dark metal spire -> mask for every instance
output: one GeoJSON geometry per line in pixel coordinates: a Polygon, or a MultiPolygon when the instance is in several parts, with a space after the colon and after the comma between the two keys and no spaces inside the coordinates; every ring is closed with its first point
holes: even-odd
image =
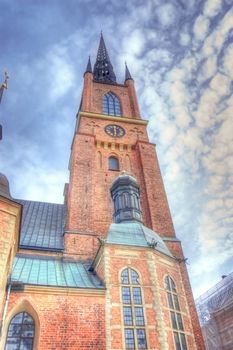
{"type": "Polygon", "coordinates": [[[90,56],[89,57],[86,69],[85,73],[90,72],[88,73],[92,73],[92,67],[91,63],[90,56]]]}
{"type": "Polygon", "coordinates": [[[96,62],[94,66],[94,80],[100,82],[101,82],[112,83],[110,82],[116,83],[116,77],[114,73],[113,69],[105,44],[102,33],[101,31],[101,34],[99,46],[97,54],[96,62]]]}
{"type": "Polygon", "coordinates": [[[125,81],[128,80],[133,80],[133,79],[131,75],[127,66],[126,62],[125,61],[125,81]]]}

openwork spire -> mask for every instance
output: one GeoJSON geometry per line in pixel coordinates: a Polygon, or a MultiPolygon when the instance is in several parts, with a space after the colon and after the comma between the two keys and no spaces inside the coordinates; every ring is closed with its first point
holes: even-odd
{"type": "Polygon", "coordinates": [[[102,33],[101,31],[101,34],[99,46],[97,54],[96,62],[94,66],[94,80],[98,82],[115,83],[116,83],[116,77],[114,73],[113,69],[105,44],[102,33]]]}

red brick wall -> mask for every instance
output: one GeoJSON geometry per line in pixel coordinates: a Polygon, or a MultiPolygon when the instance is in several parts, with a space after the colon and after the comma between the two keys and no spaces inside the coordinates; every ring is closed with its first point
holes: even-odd
{"type": "MultiPolygon", "coordinates": [[[[144,224],[153,229],[160,234],[170,236],[174,235],[174,230],[160,172],[159,166],[157,160],[154,145],[148,143],[145,125],[138,125],[116,122],[126,129],[126,134],[123,138],[117,139],[107,135],[104,131],[104,127],[112,122],[95,118],[89,118],[82,116],[80,121],[78,134],[76,134],[73,145],[70,166],[70,181],[68,197],[68,216],[66,228],[69,231],[77,231],[93,233],[99,236],[105,236],[112,221],[113,207],[110,192],[111,185],[114,179],[124,170],[136,177],[141,190],[141,205],[143,216],[144,224]],[[113,171],[108,169],[108,158],[112,155],[118,156],[120,166],[120,171],[113,171]]],[[[67,243],[66,250],[69,254],[68,247],[73,245],[67,243]]],[[[65,242],[69,243],[67,237],[65,242]]]]}
{"type": "Polygon", "coordinates": [[[31,304],[37,314],[40,323],[39,336],[39,350],[54,350],[61,349],[78,350],[76,349],[91,350],[95,349],[101,350],[105,349],[105,323],[104,296],[83,294],[73,295],[67,292],[63,294],[56,294],[56,290],[50,294],[46,294],[38,292],[34,294],[29,292],[19,293],[11,293],[8,311],[10,313],[22,302],[26,300],[31,304]]]}
{"type": "Polygon", "coordinates": [[[81,107],[81,111],[96,113],[102,113],[102,99],[105,94],[111,92],[115,94],[119,99],[121,104],[122,115],[132,118],[140,119],[140,113],[136,95],[133,81],[127,81],[126,85],[103,84],[92,81],[93,77],[92,73],[86,73],[84,76],[84,85],[82,99],[81,107]]]}
{"type": "Polygon", "coordinates": [[[166,332],[166,336],[165,340],[168,344],[169,350],[175,350],[173,335],[170,318],[170,312],[168,308],[167,296],[164,283],[164,278],[168,275],[172,277],[176,284],[184,326],[188,348],[193,350],[195,349],[194,340],[194,334],[190,317],[190,311],[186,294],[183,287],[183,281],[181,276],[180,265],[172,259],[161,254],[153,250],[145,249],[130,248],[118,246],[107,246],[108,256],[107,269],[111,272],[106,286],[110,292],[111,300],[110,299],[111,311],[110,322],[112,345],[112,349],[122,349],[124,340],[123,335],[123,321],[119,279],[121,271],[126,267],[130,267],[139,272],[141,278],[140,281],[144,302],[144,308],[146,319],[147,338],[150,349],[160,349],[163,347],[161,343],[161,335],[158,329],[158,321],[160,318],[160,311],[162,312],[163,326],[166,332]],[[156,288],[158,294],[153,294],[156,288]]]}

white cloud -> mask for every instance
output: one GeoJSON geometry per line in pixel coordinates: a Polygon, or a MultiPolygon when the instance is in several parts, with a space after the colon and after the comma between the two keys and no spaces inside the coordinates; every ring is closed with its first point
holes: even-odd
{"type": "Polygon", "coordinates": [[[144,48],[145,44],[145,36],[144,36],[142,31],[138,29],[135,29],[135,30],[128,34],[128,36],[123,40],[122,47],[124,52],[127,53],[127,51],[130,55],[135,56],[140,55],[142,52],[144,48]]]}
{"type": "Polygon", "coordinates": [[[193,28],[193,32],[195,36],[195,39],[199,40],[203,40],[206,36],[208,32],[210,23],[209,19],[202,15],[200,15],[196,20],[193,28]]]}
{"type": "Polygon", "coordinates": [[[74,71],[69,59],[68,60],[67,54],[64,47],[56,47],[51,50],[48,54],[46,58],[45,65],[46,63],[49,77],[47,77],[49,81],[49,89],[50,89],[49,93],[52,100],[56,100],[58,98],[62,96],[73,86],[74,80],[74,71]]]}
{"type": "Polygon", "coordinates": [[[222,0],[209,0],[205,3],[203,12],[206,16],[211,17],[212,17],[218,14],[220,11],[222,7],[222,0]]]}
{"type": "Polygon", "coordinates": [[[166,5],[158,6],[156,9],[156,14],[157,12],[159,22],[165,27],[167,27],[173,24],[176,18],[176,8],[171,4],[164,4],[166,5]]]}

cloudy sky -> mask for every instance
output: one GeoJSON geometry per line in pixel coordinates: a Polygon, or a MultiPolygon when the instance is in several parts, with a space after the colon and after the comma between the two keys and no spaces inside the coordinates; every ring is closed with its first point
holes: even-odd
{"type": "Polygon", "coordinates": [[[79,104],[84,70],[89,56],[95,61],[101,29],[119,82],[124,82],[124,62],[127,62],[136,85],[143,118],[150,120],[148,130],[151,141],[157,143],[157,150],[177,234],[183,243],[195,297],[199,295],[218,281],[222,275],[230,273],[233,269],[233,110],[233,0],[107,0],[49,0],[0,0],[0,35],[1,39],[0,72],[2,80],[5,68],[10,72],[9,88],[4,94],[0,108],[0,122],[3,126],[4,135],[0,145],[0,171],[5,173],[10,181],[12,197],[62,203],[63,184],[68,180],[67,167],[76,114],[79,104]]]}

